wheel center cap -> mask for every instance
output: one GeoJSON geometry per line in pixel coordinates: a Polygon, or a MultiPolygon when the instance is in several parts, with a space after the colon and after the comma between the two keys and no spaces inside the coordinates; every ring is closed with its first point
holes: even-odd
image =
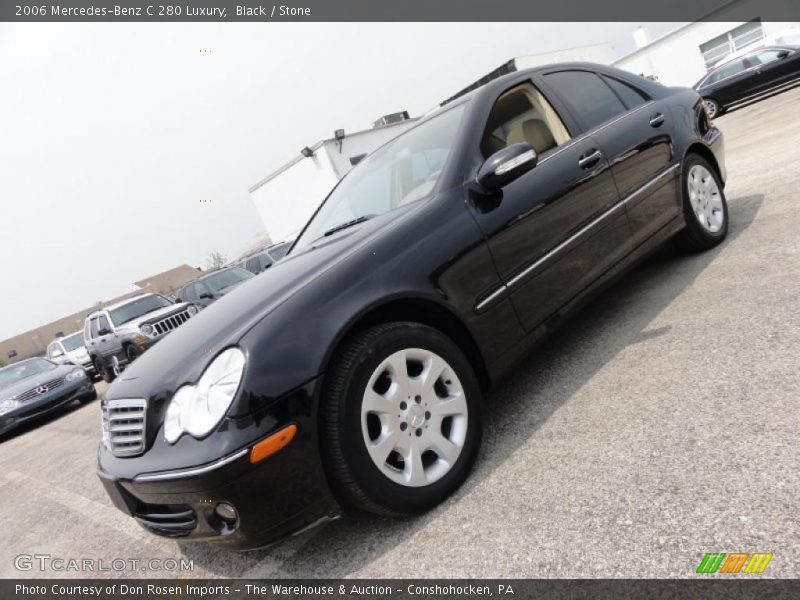
{"type": "Polygon", "coordinates": [[[418,428],[422,426],[425,420],[425,416],[424,411],[421,406],[415,404],[410,407],[408,413],[408,421],[410,426],[414,428],[418,428]]]}

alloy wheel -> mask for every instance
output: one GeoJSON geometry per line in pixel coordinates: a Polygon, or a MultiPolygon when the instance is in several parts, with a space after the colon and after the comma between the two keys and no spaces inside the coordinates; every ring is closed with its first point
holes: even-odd
{"type": "Polygon", "coordinates": [[[454,370],[443,358],[428,350],[417,348],[407,348],[391,354],[376,368],[371,376],[362,400],[361,419],[363,438],[369,455],[382,474],[396,483],[411,487],[422,487],[439,480],[452,469],[462,452],[467,435],[468,411],[464,389],[454,370]]]}
{"type": "Polygon", "coordinates": [[[706,99],[703,102],[707,115],[711,119],[716,118],[718,111],[718,106],[716,102],[712,100],[706,99]]]}
{"type": "Polygon", "coordinates": [[[114,355],[111,360],[111,370],[115,378],[119,376],[121,371],[118,358],[114,355]]]}
{"type": "Polygon", "coordinates": [[[721,194],[715,178],[705,167],[699,164],[695,164],[690,168],[687,182],[689,198],[694,214],[702,227],[711,233],[717,233],[722,228],[725,216],[721,194]]]}

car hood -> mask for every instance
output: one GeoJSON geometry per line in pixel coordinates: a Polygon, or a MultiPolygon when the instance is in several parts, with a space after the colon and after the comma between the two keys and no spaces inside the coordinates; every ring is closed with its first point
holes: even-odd
{"type": "Polygon", "coordinates": [[[174,304],[146,314],[142,316],[127,322],[120,326],[120,329],[138,329],[141,324],[155,322],[166,316],[168,316],[185,310],[189,303],[180,303],[178,304],[174,304]]]}
{"type": "MultiPolygon", "coordinates": [[[[182,384],[196,381],[210,361],[222,350],[238,343],[247,332],[278,306],[333,266],[344,260],[367,239],[389,224],[398,222],[396,211],[372,219],[332,235],[295,254],[291,254],[258,276],[246,281],[206,308],[142,355],[115,381],[106,393],[107,398],[144,397],[157,404],[163,403],[182,384]]],[[[406,213],[411,207],[401,210],[406,213]]]]}
{"type": "Polygon", "coordinates": [[[64,376],[75,369],[75,365],[60,365],[53,369],[27,377],[7,387],[0,388],[0,400],[14,397],[45,383],[64,376]]]}

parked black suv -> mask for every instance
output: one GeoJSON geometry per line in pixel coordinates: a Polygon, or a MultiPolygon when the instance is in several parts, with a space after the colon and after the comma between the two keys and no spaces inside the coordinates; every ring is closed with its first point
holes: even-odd
{"type": "Polygon", "coordinates": [[[237,267],[227,267],[204,275],[184,285],[176,294],[179,302],[186,302],[205,307],[231,291],[245,281],[255,276],[250,271],[237,267]]]}

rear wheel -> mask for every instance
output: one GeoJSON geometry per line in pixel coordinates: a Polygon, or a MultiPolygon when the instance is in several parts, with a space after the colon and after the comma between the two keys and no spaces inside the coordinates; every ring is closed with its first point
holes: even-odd
{"type": "Polygon", "coordinates": [[[711,98],[704,98],[703,102],[707,115],[709,119],[714,119],[722,113],[722,109],[717,101],[711,98]]]}
{"type": "Polygon", "coordinates": [[[684,217],[687,225],[678,237],[678,243],[684,249],[690,251],[700,251],[714,247],[726,237],[728,229],[728,209],[721,182],[715,169],[702,157],[696,154],[688,154],[684,162],[682,188],[684,217]]]}
{"type": "Polygon", "coordinates": [[[322,409],[322,444],[326,468],[337,497],[347,506],[379,514],[394,516],[423,512],[444,500],[466,479],[480,444],[480,388],[469,361],[451,340],[436,330],[419,324],[405,322],[380,325],[366,330],[343,348],[331,368],[322,409]]]}
{"type": "Polygon", "coordinates": [[[105,382],[110,383],[114,381],[119,373],[119,366],[116,357],[112,357],[110,364],[104,360],[99,358],[94,359],[95,370],[105,382]]]}

